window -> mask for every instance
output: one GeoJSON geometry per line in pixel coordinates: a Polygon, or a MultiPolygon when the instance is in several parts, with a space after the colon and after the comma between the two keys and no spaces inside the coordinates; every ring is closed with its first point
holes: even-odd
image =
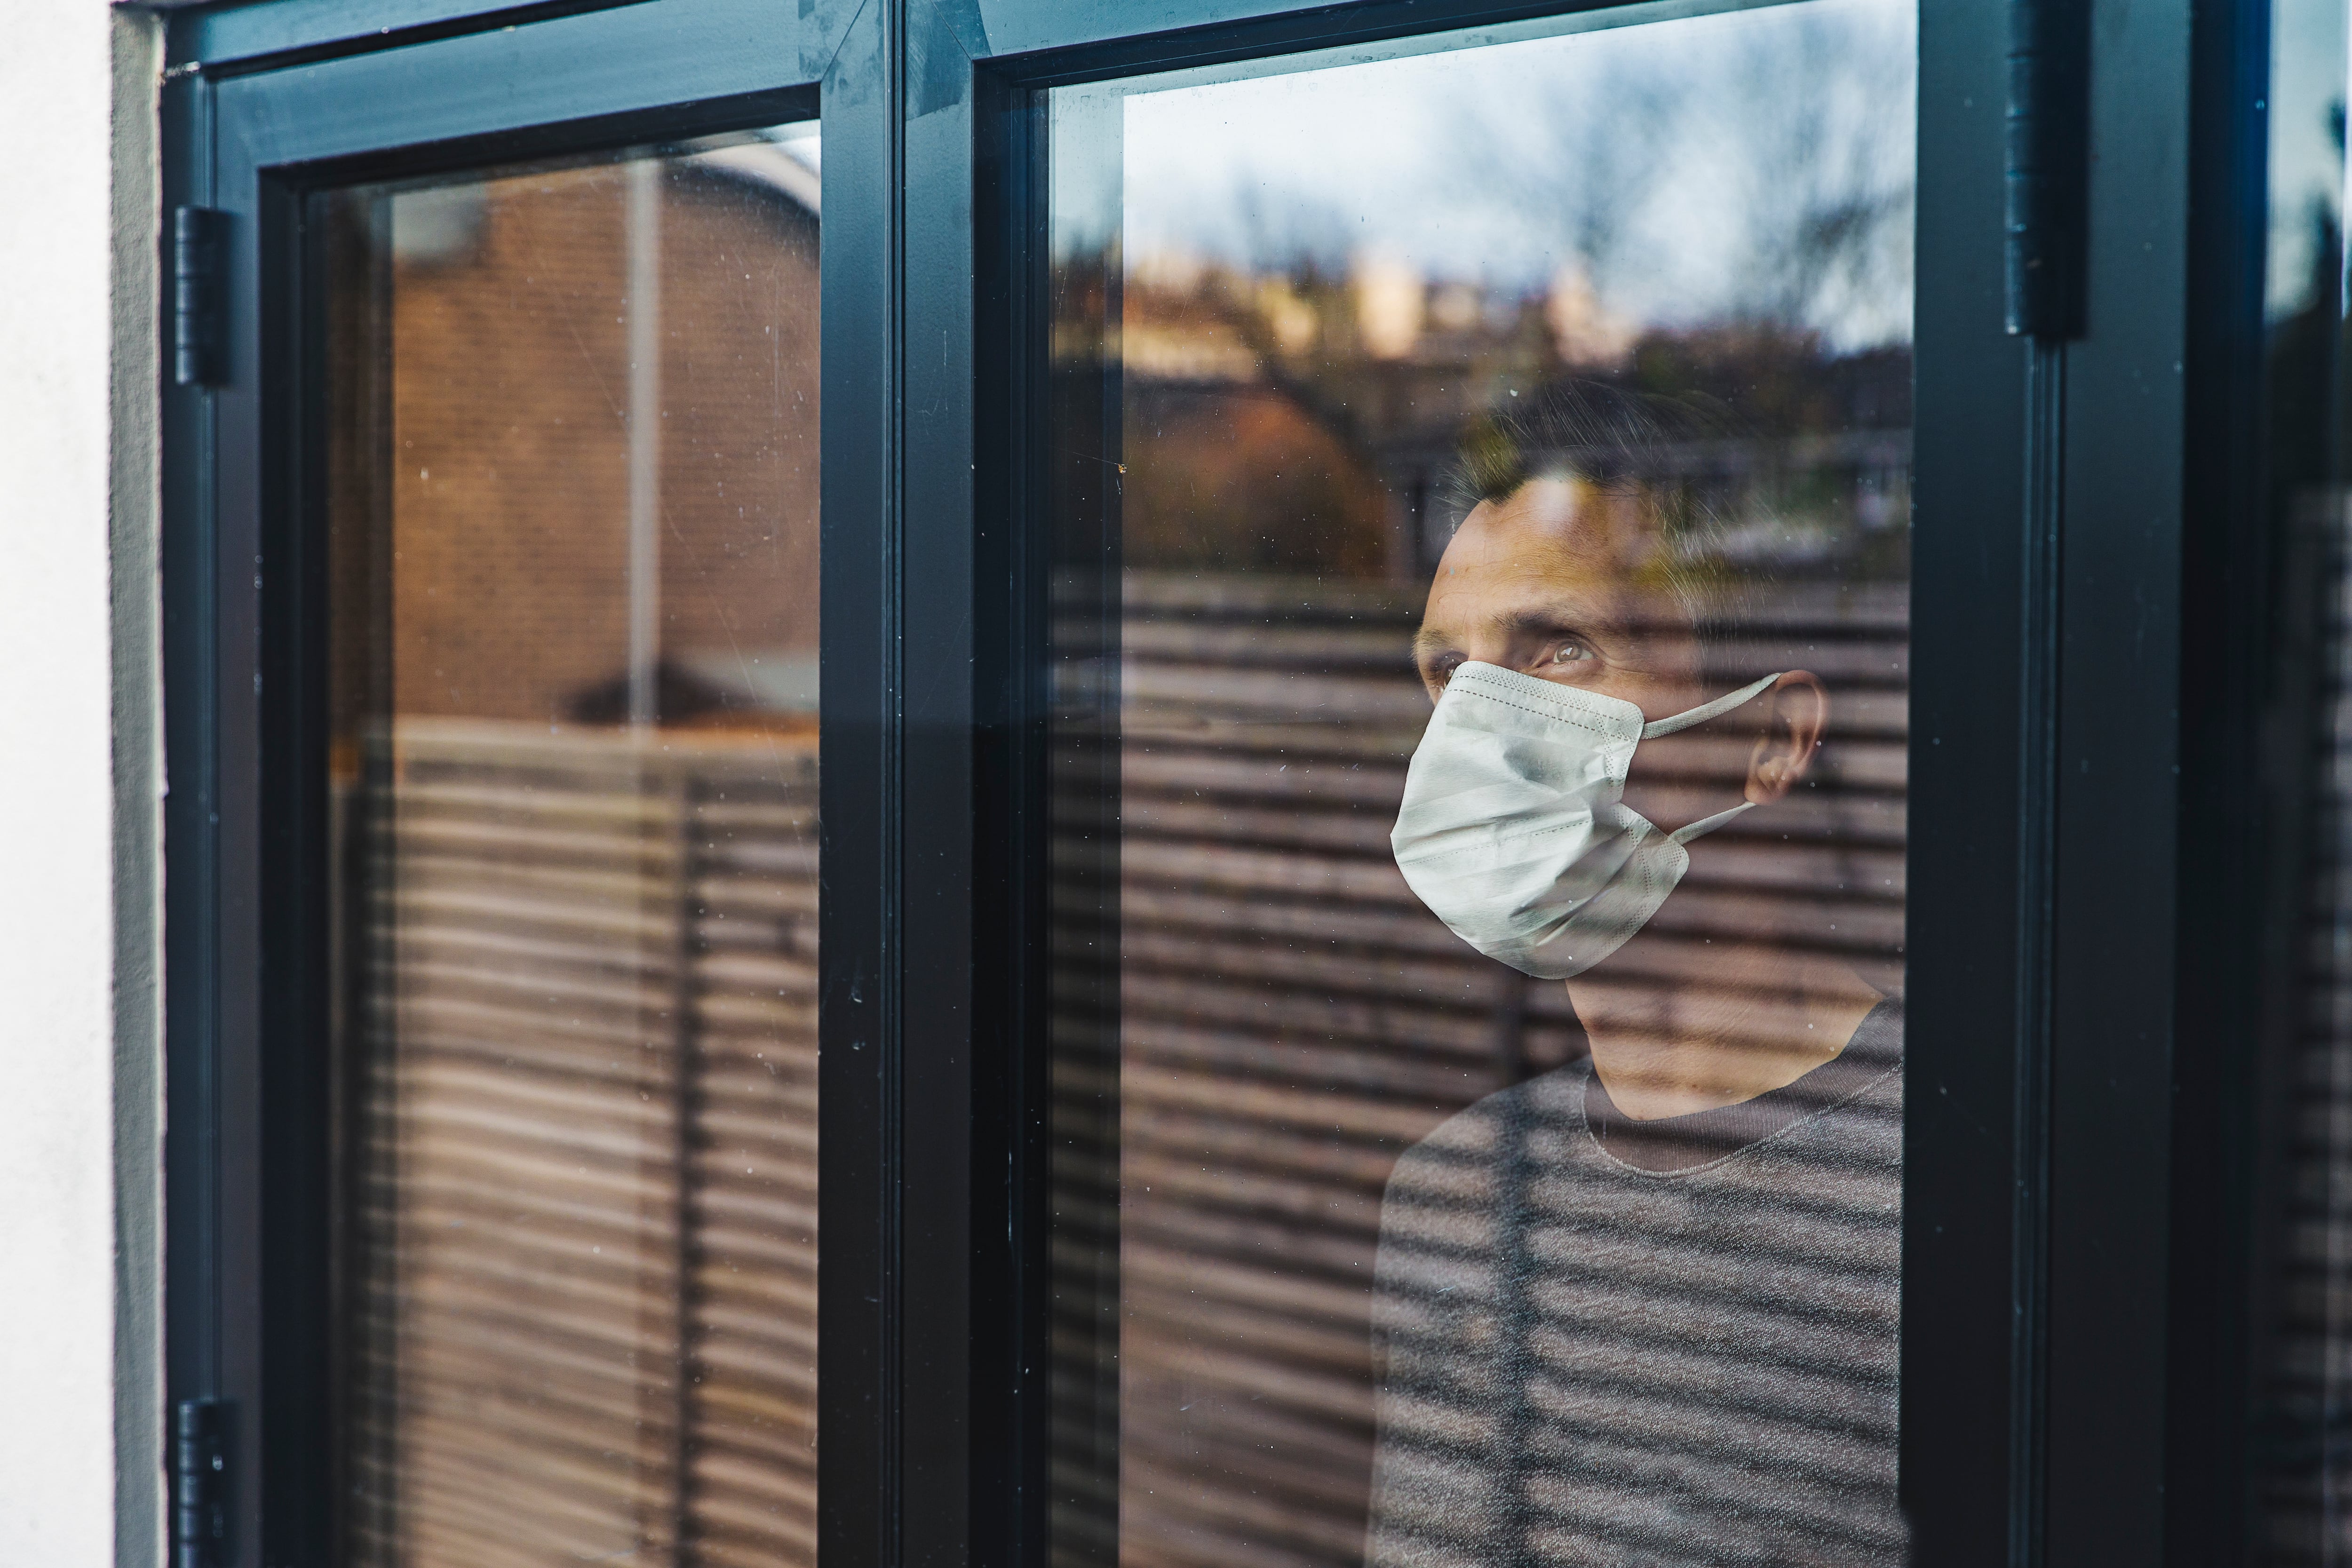
{"type": "Polygon", "coordinates": [[[187,1437],[180,1498],[194,1561],[438,1564],[614,1560],[814,1562],[816,1550],[822,635],[822,135],[790,29],[740,58],[713,59],[708,28],[661,7],[182,81],[172,107],[200,117],[220,154],[173,194],[224,331],[166,410],[204,462],[185,469],[167,572],[183,586],[171,656],[173,898],[171,1384],[187,1437]],[[583,60],[630,59],[627,86],[583,77],[583,60]]]}
{"type": "MultiPolygon", "coordinates": [[[[2296,1047],[2276,1015],[2326,975],[2263,965],[2331,906],[2304,876],[2326,710],[2324,621],[2288,588],[2333,581],[2276,433],[2332,419],[2272,388],[2335,296],[2261,286],[2254,180],[2334,190],[2326,85],[2264,71],[2327,50],[2238,5],[2016,8],[2038,68],[2012,76],[2006,12],[1940,0],[1552,7],[1461,0],[1166,0],[1151,6],[690,0],[515,8],[263,1],[175,13],[163,108],[186,374],[165,389],[170,1392],[190,1436],[178,1496],[193,1564],[1107,1563],[2246,1562],[2256,1537],[2326,1538],[2325,1461],[2263,1447],[2279,1409],[2325,1436],[2325,1264],[2281,1240],[2324,1234],[2325,1139],[2284,1150],[2296,1047]]],[[[2318,277],[2340,246],[2301,196],[2275,195],[2274,277],[2318,277]]]]}

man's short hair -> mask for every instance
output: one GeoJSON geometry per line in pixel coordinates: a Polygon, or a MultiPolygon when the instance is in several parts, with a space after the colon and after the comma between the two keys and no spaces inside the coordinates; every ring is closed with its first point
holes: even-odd
{"type": "Polygon", "coordinates": [[[1759,600],[1769,596],[1780,574],[1766,562],[1731,562],[1727,547],[1729,526],[1700,483],[1706,452],[1735,438],[1737,432],[1725,411],[1698,402],[1642,395],[1589,380],[1562,380],[1487,412],[1465,428],[1445,490],[1458,517],[1483,501],[1502,501],[1527,484],[1540,479],[1573,479],[1636,500],[1657,537],[1654,552],[1635,572],[1635,583],[1656,589],[1693,626],[1706,679],[1744,680],[1787,667],[1776,636],[1755,615],[1759,600]]]}

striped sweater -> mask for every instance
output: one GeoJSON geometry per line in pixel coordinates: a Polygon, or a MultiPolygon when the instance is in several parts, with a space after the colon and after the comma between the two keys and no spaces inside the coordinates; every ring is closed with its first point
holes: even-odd
{"type": "Polygon", "coordinates": [[[1382,1205],[1374,1321],[1379,1427],[1368,1549],[1370,1568],[1516,1568],[1568,1564],[1631,1568],[1878,1568],[1905,1561],[1906,1533],[1895,1491],[1902,1097],[1900,1002],[1890,1000],[1869,1015],[1840,1057],[1781,1089],[1725,1110],[1640,1124],[1623,1118],[1583,1062],[1486,1098],[1448,1121],[1399,1161],[1382,1205]]]}

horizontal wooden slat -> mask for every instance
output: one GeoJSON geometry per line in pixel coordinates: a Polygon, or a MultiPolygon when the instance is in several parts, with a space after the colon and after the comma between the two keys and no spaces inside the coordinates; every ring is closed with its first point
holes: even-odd
{"type": "Polygon", "coordinates": [[[354,1535],[363,1561],[411,1568],[484,1568],[585,1560],[814,1562],[815,840],[814,747],[718,735],[526,734],[510,726],[436,720],[383,737],[392,791],[349,812],[373,868],[369,1109],[359,1230],[354,1476],[383,1499],[354,1535]]]}

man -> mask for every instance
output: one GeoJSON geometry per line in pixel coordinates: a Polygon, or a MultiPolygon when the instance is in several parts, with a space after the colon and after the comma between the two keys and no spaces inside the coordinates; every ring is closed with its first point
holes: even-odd
{"type": "Polygon", "coordinates": [[[1368,1557],[1373,1565],[1894,1564],[1906,1555],[1895,1488],[1902,1010],[1841,954],[1839,888],[1804,882],[1805,858],[1762,859],[1804,822],[1799,804],[1824,773],[1833,694],[1772,625],[1770,584],[1711,564],[1704,520],[1680,515],[1657,484],[1677,432],[1658,407],[1590,387],[1566,389],[1475,442],[1468,467],[1478,500],[1439,564],[1415,652],[1436,710],[1413,763],[1393,840],[1413,889],[1473,945],[1535,975],[1563,980],[1591,1043],[1590,1058],[1480,1100],[1402,1159],[1383,1201],[1375,1325],[1382,1386],[1368,1557]],[[1669,903],[1695,855],[1736,865],[1745,854],[1757,873],[1737,904],[1669,903]]]}

